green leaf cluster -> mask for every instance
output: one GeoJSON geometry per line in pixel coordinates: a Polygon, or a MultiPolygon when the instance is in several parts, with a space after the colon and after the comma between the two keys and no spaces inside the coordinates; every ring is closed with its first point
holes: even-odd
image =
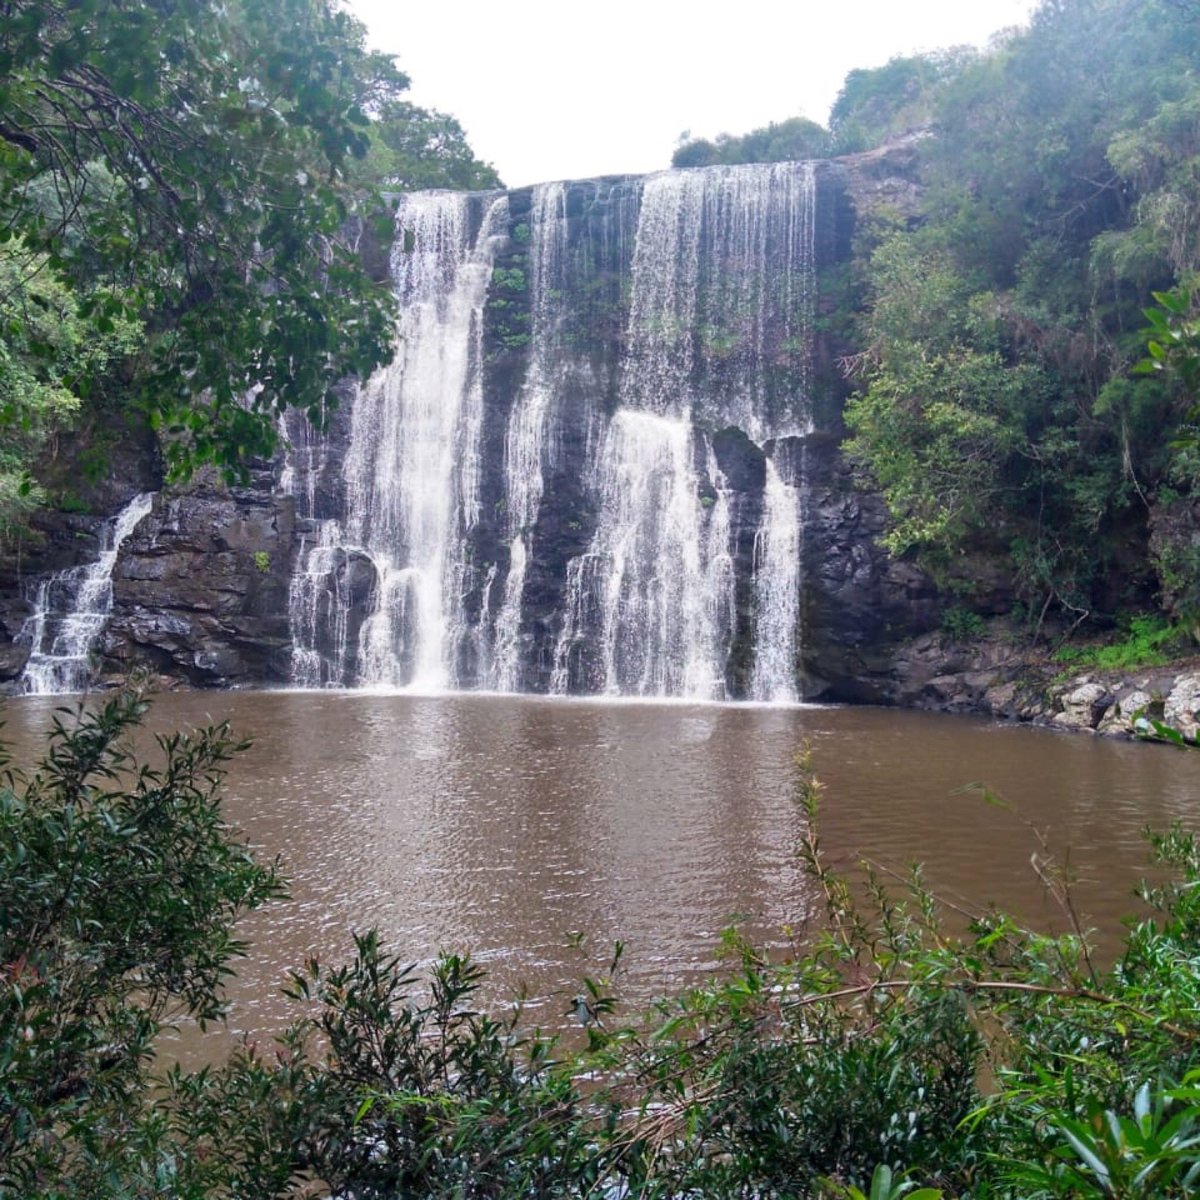
{"type": "Polygon", "coordinates": [[[0,786],[0,1196],[95,1196],[175,1194],[153,1190],[173,1156],[159,1147],[171,1134],[150,1093],[148,1071],[163,1024],[186,1016],[203,1023],[220,1017],[230,958],[245,952],[233,929],[238,916],[283,893],[278,867],[261,865],[222,820],[218,801],[224,763],[240,748],[223,726],[158,738],[159,762],[138,761],[126,744],[145,712],[145,702],[130,691],[90,712],[62,710],[55,716],[45,757],[31,774],[7,770],[0,786]]]}
{"type": "Polygon", "coordinates": [[[1057,661],[1069,666],[1081,668],[1092,667],[1103,670],[1128,670],[1165,664],[1172,654],[1186,653],[1191,641],[1188,631],[1159,617],[1143,615],[1132,617],[1126,635],[1107,645],[1082,647],[1072,646],[1062,648],[1054,654],[1057,661]]]}
{"type": "Polygon", "coordinates": [[[118,375],[143,344],[141,324],[125,315],[122,299],[96,291],[88,297],[94,319],[79,313],[78,296],[48,269],[46,255],[30,251],[21,241],[11,239],[0,246],[0,546],[22,531],[27,517],[44,496],[31,471],[42,456],[52,452],[57,436],[74,425],[85,402],[98,403],[119,384],[118,375]]]}
{"type": "Polygon", "coordinates": [[[740,136],[722,133],[714,139],[692,138],[689,133],[682,134],[670,164],[676,168],[805,160],[829,157],[833,150],[828,131],[818,123],[803,117],[796,117],[773,123],[740,136]]]}
{"type": "Polygon", "coordinates": [[[252,458],[274,448],[277,413],[297,407],[316,420],[336,403],[338,381],[367,373],[388,358],[393,331],[391,290],[367,277],[348,234],[353,218],[370,219],[383,209],[378,186],[473,185],[495,176],[474,161],[454,120],[402,102],[408,82],[389,57],[365,49],[363,27],[333,0],[86,0],[76,3],[17,0],[0,10],[0,242],[37,259],[41,273],[75,298],[76,317],[102,339],[138,322],[145,340],[125,390],[165,435],[169,465],[178,477],[207,462],[234,476],[252,458]]]}

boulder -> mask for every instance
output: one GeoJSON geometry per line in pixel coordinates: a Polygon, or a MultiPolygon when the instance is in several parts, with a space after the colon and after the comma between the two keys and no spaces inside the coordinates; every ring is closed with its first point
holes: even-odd
{"type": "Polygon", "coordinates": [[[1185,737],[1194,739],[1200,731],[1200,672],[1189,672],[1178,677],[1170,691],[1166,696],[1163,709],[1163,720],[1180,731],[1185,737]]]}
{"type": "Polygon", "coordinates": [[[1076,729],[1095,729],[1113,702],[1113,694],[1101,683],[1086,680],[1059,698],[1061,709],[1053,718],[1055,724],[1076,729]]]}

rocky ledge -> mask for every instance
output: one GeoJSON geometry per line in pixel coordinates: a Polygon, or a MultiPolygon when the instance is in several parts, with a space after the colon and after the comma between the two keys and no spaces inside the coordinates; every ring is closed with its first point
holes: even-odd
{"type": "Polygon", "coordinates": [[[926,633],[898,645],[885,676],[876,680],[882,703],[935,712],[970,713],[1110,736],[1134,736],[1134,722],[1142,715],[1168,724],[1190,739],[1200,738],[1200,657],[1187,658],[1166,665],[1129,670],[1097,670],[1065,671],[1045,650],[1030,646],[1028,638],[1006,620],[997,620],[968,644],[942,631],[926,633]]]}

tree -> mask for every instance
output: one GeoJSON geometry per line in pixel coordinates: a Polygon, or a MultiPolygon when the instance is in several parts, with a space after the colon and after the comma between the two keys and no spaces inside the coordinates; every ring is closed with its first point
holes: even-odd
{"type": "Polygon", "coordinates": [[[108,381],[113,369],[141,345],[141,328],[137,322],[117,313],[101,333],[77,315],[77,297],[46,269],[44,257],[28,254],[20,241],[0,245],[0,547],[22,526],[27,515],[44,497],[30,469],[60,432],[74,424],[85,392],[95,397],[108,381]]]}
{"type": "Polygon", "coordinates": [[[937,95],[942,86],[976,56],[971,47],[915,56],[893,58],[882,67],[852,70],[846,77],[830,112],[830,135],[837,152],[843,154],[871,149],[887,140],[931,125],[936,111],[937,95]]]}
{"type": "Polygon", "coordinates": [[[161,761],[153,766],[136,760],[124,744],[147,709],[142,698],[129,691],[94,710],[56,715],[46,755],[32,775],[8,772],[0,789],[0,1196],[175,1195],[169,1186],[176,1160],[162,1112],[155,1109],[148,1068],[164,1023],[185,1016],[204,1022],[219,1017],[230,959],[245,950],[232,931],[238,916],[283,893],[278,865],[261,865],[223,822],[218,804],[223,765],[239,747],[224,726],[158,738],[161,761]]]}
{"type": "Polygon", "coordinates": [[[910,84],[932,107],[931,133],[918,144],[924,191],[920,229],[896,232],[863,269],[872,310],[861,320],[860,394],[850,406],[854,452],[884,490],[897,522],[891,544],[943,564],[967,550],[985,550],[1006,569],[1020,597],[1039,612],[1055,604],[1072,616],[1148,606],[1154,599],[1154,556],[1149,545],[1156,500],[1192,487],[1163,430],[1175,428],[1179,409],[1161,379],[1131,376],[1128,369],[1141,353],[1141,314],[1151,292],[1187,279],[1196,266],[1195,218],[1200,202],[1196,132],[1198,28],[1181,6],[1153,0],[1056,0],[1040,5],[1027,31],[1008,34],[986,54],[960,59],[924,94],[919,60],[895,63],[895,78],[849,80],[832,126],[858,112],[885,117],[910,84]],[[903,319],[927,303],[943,323],[903,319]]]}
{"type": "Polygon", "coordinates": [[[111,332],[118,317],[144,322],[147,337],[137,375],[141,401],[170,437],[170,461],[180,474],[205,461],[231,469],[274,445],[274,412],[293,406],[319,417],[340,378],[367,372],[387,357],[392,329],[390,291],[366,278],[341,233],[349,215],[346,164],[368,152],[369,114],[392,101],[408,83],[387,58],[364,50],[362,27],[329,0],[50,0],[15,0],[0,9],[0,240],[18,243],[31,265],[81,293],[80,315],[101,335],[111,332]]]}
{"type": "Polygon", "coordinates": [[[443,113],[423,109],[406,101],[392,100],[380,106],[368,128],[370,147],[365,159],[351,168],[352,179],[365,178],[369,185],[391,191],[403,191],[439,188],[458,190],[486,190],[502,187],[500,178],[492,166],[477,159],[467,143],[463,129],[456,119],[443,113]]]}
{"type": "Polygon", "coordinates": [[[723,164],[762,163],[803,160],[828,157],[830,150],[828,132],[819,124],[803,117],[795,117],[757,129],[739,137],[724,133],[712,141],[701,139],[689,139],[685,133],[672,156],[671,165],[676,168],[723,164]]]}

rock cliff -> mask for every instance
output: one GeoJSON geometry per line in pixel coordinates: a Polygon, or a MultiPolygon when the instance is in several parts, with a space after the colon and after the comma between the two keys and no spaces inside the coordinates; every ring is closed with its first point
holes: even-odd
{"type": "MultiPolygon", "coordinates": [[[[916,688],[909,684],[913,640],[936,629],[943,604],[930,580],[907,564],[894,561],[876,544],[887,520],[880,499],[858,487],[838,450],[844,395],[844,293],[826,285],[849,260],[856,222],[875,209],[911,216],[917,195],[912,146],[904,142],[890,150],[817,165],[814,249],[817,286],[803,372],[792,348],[769,329],[755,330],[763,429],[743,428],[746,313],[736,311],[704,332],[693,382],[705,399],[696,405],[697,445],[712,457],[695,460],[701,506],[720,504],[728,522],[732,576],[725,695],[748,694],[756,614],[752,582],[763,519],[767,459],[800,499],[801,537],[796,679],[805,699],[939,705],[936,674],[916,688]],[[763,438],[794,398],[800,371],[807,400],[807,429],[763,438]]],[[[480,628],[514,570],[510,487],[505,476],[512,408],[538,369],[536,339],[553,336],[557,394],[540,497],[528,534],[519,619],[516,688],[547,691],[557,668],[583,684],[597,672],[595,643],[562,649],[570,564],[587,557],[600,518],[595,487],[589,485],[598,438],[618,401],[629,343],[629,279],[641,180],[618,178],[565,184],[564,287],[571,288],[549,336],[530,283],[534,190],[509,192],[494,239],[476,363],[482,403],[477,445],[477,494],[461,577],[463,622],[480,628]]],[[[99,650],[103,679],[137,668],[197,687],[287,683],[292,666],[294,629],[289,620],[289,598],[301,558],[326,522],[352,505],[346,474],[352,392],[321,437],[290,420],[293,448],[288,463],[262,464],[245,487],[230,490],[209,479],[159,493],[150,512],[124,546],[113,575],[113,614],[99,650]]],[[[346,612],[317,615],[349,647],[356,646],[366,607],[382,586],[373,560],[351,544],[332,554],[328,576],[346,612]]],[[[21,571],[58,569],[94,551],[96,519],[60,516],[38,559],[21,571]]],[[[19,632],[30,606],[11,570],[0,615],[0,675],[13,680],[25,661],[19,632]]],[[[112,473],[114,502],[156,478],[153,449],[142,442],[141,453],[112,473]]],[[[456,669],[459,679],[478,679],[489,648],[481,638],[463,640],[456,669]]],[[[495,200],[487,193],[469,207],[475,236],[495,200]]],[[[357,668],[351,649],[341,667],[348,682],[357,668]]],[[[379,264],[378,246],[363,251],[379,264]]]]}

